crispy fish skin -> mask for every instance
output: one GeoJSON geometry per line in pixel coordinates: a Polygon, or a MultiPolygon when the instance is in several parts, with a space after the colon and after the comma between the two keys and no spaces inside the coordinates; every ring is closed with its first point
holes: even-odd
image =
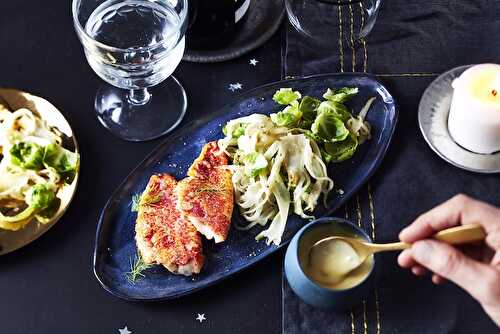
{"type": "Polygon", "coordinates": [[[204,146],[198,158],[194,161],[187,174],[190,176],[178,183],[177,190],[179,208],[184,218],[190,221],[196,228],[196,229],[208,239],[213,239],[217,243],[225,241],[229,231],[234,202],[233,194],[232,175],[230,171],[225,167],[228,162],[228,158],[226,154],[220,151],[216,142],[210,142],[204,146]]]}
{"type": "Polygon", "coordinates": [[[193,225],[182,217],[177,208],[178,199],[175,190],[177,182],[173,177],[167,174],[152,175],[147,186],[141,197],[135,229],[137,247],[145,263],[152,263],[161,264],[171,272],[188,276],[200,272],[204,262],[202,250],[201,236],[193,225]]]}
{"type": "Polygon", "coordinates": [[[228,156],[223,152],[221,152],[216,141],[213,141],[206,144],[202,149],[199,156],[194,160],[187,173],[189,177],[205,178],[210,177],[211,174],[217,174],[220,166],[224,166],[228,165],[228,156]]]}

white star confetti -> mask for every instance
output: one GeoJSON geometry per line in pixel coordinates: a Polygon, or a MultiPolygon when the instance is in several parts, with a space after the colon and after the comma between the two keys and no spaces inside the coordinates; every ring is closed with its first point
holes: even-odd
{"type": "Polygon", "coordinates": [[[126,326],[122,329],[118,329],[119,333],[122,334],[132,334],[131,330],[130,332],[127,326],[126,326]]]}
{"type": "Polygon", "coordinates": [[[197,314],[196,320],[200,322],[201,323],[206,320],[205,314],[197,314]]]}
{"type": "Polygon", "coordinates": [[[259,61],[254,58],[250,60],[249,63],[250,65],[255,66],[256,66],[259,61]]]}
{"type": "Polygon", "coordinates": [[[238,90],[242,89],[243,85],[241,83],[237,82],[238,83],[233,83],[229,84],[229,88],[228,89],[233,92],[237,90],[238,90]]]}

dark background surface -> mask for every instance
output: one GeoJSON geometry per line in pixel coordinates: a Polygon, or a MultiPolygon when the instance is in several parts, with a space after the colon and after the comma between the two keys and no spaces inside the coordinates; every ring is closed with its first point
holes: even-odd
{"type": "MultiPolygon", "coordinates": [[[[61,110],[71,124],[79,142],[81,151],[81,179],[74,201],[65,215],[50,231],[28,246],[0,258],[0,333],[13,334],[40,333],[116,333],[125,326],[135,334],[162,333],[193,333],[197,332],[218,333],[278,333],[281,327],[281,279],[282,253],[275,254],[256,266],[216,286],[191,296],[169,302],[151,304],[126,302],[113,297],[102,289],[92,273],[92,255],[98,216],[106,200],[126,176],[161,140],[142,143],[130,143],[116,139],[98,123],[93,110],[93,97],[101,82],[88,65],[72,25],[69,0],[46,1],[0,1],[0,86],[21,89],[46,98],[61,110]],[[208,320],[200,324],[195,319],[197,313],[204,313],[208,320]]],[[[237,60],[219,64],[196,64],[182,62],[174,74],[184,85],[189,98],[188,112],[181,126],[202,115],[213,112],[239,95],[228,90],[229,83],[241,82],[246,90],[281,78],[280,34],[278,32],[272,39],[259,49],[237,60]],[[260,61],[255,68],[248,64],[251,57],[260,61]]]]}

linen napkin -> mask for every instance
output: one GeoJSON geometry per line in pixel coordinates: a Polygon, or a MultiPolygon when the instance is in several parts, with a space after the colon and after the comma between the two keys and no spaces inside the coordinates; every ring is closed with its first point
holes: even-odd
{"type": "MultiPolygon", "coordinates": [[[[285,28],[285,41],[282,52],[284,78],[331,72],[353,71],[374,73],[386,86],[399,104],[399,120],[391,146],[378,171],[349,203],[334,215],[348,218],[358,223],[378,242],[396,241],[399,231],[423,212],[461,192],[496,205],[500,205],[500,176],[476,174],[459,169],[442,160],[428,147],[419,130],[417,120],[418,103],[424,90],[440,73],[460,65],[491,62],[500,64],[500,1],[482,0],[413,0],[391,0],[383,2],[376,25],[366,39],[350,43],[351,35],[360,29],[361,15],[360,4],[354,2],[342,12],[343,29],[334,42],[342,41],[342,48],[332,49],[318,47],[296,32],[289,23],[285,28]],[[351,31],[351,17],[354,27],[351,31]]],[[[451,283],[436,287],[427,278],[418,278],[398,267],[395,252],[379,256],[380,269],[376,289],[359,305],[345,312],[335,312],[312,308],[297,298],[283,276],[283,333],[498,333],[498,328],[485,314],[480,305],[464,292],[451,283]]]]}

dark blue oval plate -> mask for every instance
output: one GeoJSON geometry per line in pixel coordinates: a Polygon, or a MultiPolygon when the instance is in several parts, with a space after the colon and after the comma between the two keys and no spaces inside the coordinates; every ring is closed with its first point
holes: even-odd
{"type": "MultiPolygon", "coordinates": [[[[97,230],[94,257],[94,273],[104,288],[115,296],[128,300],[141,301],[154,301],[170,299],[191,293],[211,285],[254,264],[288,243],[293,236],[307,221],[294,215],[289,217],[281,246],[268,245],[262,240],[258,242],[253,238],[261,231],[261,227],[256,227],[249,231],[240,231],[232,228],[226,241],[219,245],[205,239],[203,245],[206,261],[201,273],[191,277],[173,275],[159,265],[147,270],[144,277],[131,285],[126,274],[130,269],[130,263],[136,256],[134,233],[136,214],[131,212],[131,200],[133,195],[142,192],[152,174],[166,172],[180,179],[184,177],[187,169],[198,155],[203,145],[208,142],[222,137],[221,128],[229,120],[255,113],[273,113],[281,108],[271,99],[276,90],[282,87],[291,87],[306,95],[321,97],[328,87],[357,86],[361,92],[348,104],[356,114],[370,97],[377,96],[367,117],[372,127],[372,139],[363,144],[352,159],[343,163],[330,165],[329,173],[336,183],[336,189],[343,189],[343,195],[333,190],[327,200],[328,207],[319,204],[314,214],[317,218],[330,214],[348,200],[367,180],[379,165],[388,147],[396,125],[397,111],[394,99],[383,85],[370,75],[356,73],[320,75],[278,82],[253,89],[243,94],[237,101],[222,108],[219,112],[180,128],[166,139],[135,169],[115,191],[102,211],[97,230]]],[[[241,219],[236,210],[232,220],[241,219]]]]}

